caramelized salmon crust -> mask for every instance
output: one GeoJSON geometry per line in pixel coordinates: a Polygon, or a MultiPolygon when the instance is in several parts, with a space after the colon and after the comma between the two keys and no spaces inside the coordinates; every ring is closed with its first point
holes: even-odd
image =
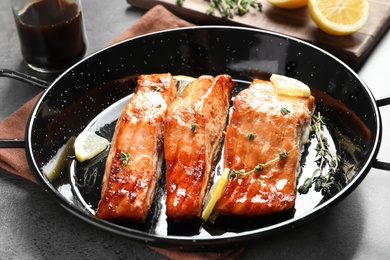
{"type": "Polygon", "coordinates": [[[223,138],[223,132],[226,126],[228,112],[230,104],[232,88],[234,84],[231,77],[227,75],[220,75],[215,77],[209,76],[202,76],[188,84],[183,91],[182,97],[175,100],[169,108],[165,125],[164,142],[164,146],[166,165],[166,190],[167,194],[166,203],[166,213],[169,219],[176,220],[188,220],[200,217],[203,201],[209,182],[212,172],[212,167],[215,157],[219,150],[218,148],[223,138]]]}
{"type": "Polygon", "coordinates": [[[250,174],[239,174],[234,178],[229,178],[226,188],[215,206],[214,210],[223,214],[229,214],[249,216],[269,214],[289,209],[294,205],[296,197],[296,181],[299,170],[300,150],[308,138],[311,117],[314,109],[314,96],[308,98],[283,95],[277,95],[270,81],[255,80],[248,88],[242,91],[235,97],[230,122],[227,127],[224,146],[224,166],[237,171],[249,172],[258,165],[272,161],[284,152],[289,152],[285,158],[276,161],[250,174]]]}
{"type": "Polygon", "coordinates": [[[177,96],[177,89],[172,74],[162,74],[142,75],[138,77],[136,90],[118,119],[113,137],[109,154],[106,163],[102,186],[101,198],[96,213],[96,217],[104,219],[143,222],[145,219],[152,204],[158,181],[160,179],[163,156],[163,129],[168,107],[177,96]]]}

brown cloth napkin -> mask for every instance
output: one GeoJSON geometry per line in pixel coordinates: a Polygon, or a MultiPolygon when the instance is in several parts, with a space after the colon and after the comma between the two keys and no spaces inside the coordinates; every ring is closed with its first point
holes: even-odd
{"type": "MultiPolygon", "coordinates": [[[[108,44],[109,45],[137,36],[166,29],[192,26],[194,25],[175,16],[160,5],[157,5],[151,9],[133,25],[108,44]]],[[[9,117],[0,123],[0,138],[24,138],[25,130],[28,119],[31,112],[40,95],[37,95],[9,117]]],[[[18,175],[31,181],[36,182],[29,169],[24,149],[16,148],[0,149],[0,167],[13,174],[18,175]]],[[[186,252],[169,249],[164,249],[151,247],[156,251],[172,259],[188,259],[192,260],[199,259],[235,259],[241,254],[242,250],[241,248],[216,252],[186,252]]]]}
{"type": "MultiPolygon", "coordinates": [[[[40,95],[39,94],[25,104],[19,109],[10,116],[0,123],[0,138],[5,139],[13,139],[15,138],[22,139],[24,138],[26,126],[28,119],[33,107],[37,101],[40,95]]],[[[18,175],[31,181],[36,182],[36,181],[31,172],[28,165],[25,152],[25,149],[15,148],[2,148],[0,151],[0,167],[16,175],[18,175]]]]}

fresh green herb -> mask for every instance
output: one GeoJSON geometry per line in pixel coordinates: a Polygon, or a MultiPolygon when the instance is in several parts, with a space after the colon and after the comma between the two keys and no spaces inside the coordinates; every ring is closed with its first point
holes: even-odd
{"type": "Polygon", "coordinates": [[[284,116],[285,115],[289,113],[290,113],[290,112],[287,108],[283,107],[281,108],[281,112],[284,116]]]}
{"type": "Polygon", "coordinates": [[[193,132],[195,132],[197,126],[198,125],[194,123],[192,124],[191,125],[190,130],[193,132]]]}
{"type": "Polygon", "coordinates": [[[130,154],[123,152],[121,152],[121,155],[120,160],[122,163],[122,167],[125,167],[128,163],[131,156],[130,154]]]}
{"type": "Polygon", "coordinates": [[[248,134],[247,137],[249,141],[252,141],[253,140],[255,136],[254,133],[252,133],[252,132],[248,134]]]}
{"type": "Polygon", "coordinates": [[[311,177],[307,178],[302,185],[298,189],[299,194],[307,194],[309,190],[314,183],[314,188],[317,192],[321,191],[323,195],[330,194],[332,188],[335,184],[334,180],[334,176],[338,170],[339,164],[341,157],[332,152],[327,139],[323,133],[324,120],[320,113],[318,113],[318,116],[313,116],[312,130],[315,134],[318,141],[315,149],[316,151],[316,155],[318,158],[316,161],[318,166],[315,170],[311,177]],[[328,169],[327,173],[323,172],[328,169]]]}
{"type": "Polygon", "coordinates": [[[253,169],[247,172],[245,172],[242,170],[232,170],[231,174],[230,175],[230,179],[233,179],[237,177],[245,178],[247,174],[252,174],[255,172],[261,171],[262,170],[266,167],[278,161],[282,160],[288,156],[288,154],[289,154],[297,148],[298,144],[296,144],[292,149],[288,151],[284,151],[278,155],[279,156],[265,163],[260,163],[256,165],[253,169]]]}
{"type": "Polygon", "coordinates": [[[245,172],[237,170],[232,170],[232,171],[229,176],[230,179],[234,179],[238,176],[240,175],[240,176],[244,174],[245,172]]]}
{"type": "Polygon", "coordinates": [[[255,166],[254,170],[256,171],[260,171],[266,166],[264,164],[259,164],[255,166]]]}
{"type": "Polygon", "coordinates": [[[279,160],[282,160],[287,157],[288,154],[287,151],[283,151],[283,152],[279,154],[279,160]]]}
{"type": "MultiPolygon", "coordinates": [[[[210,15],[214,15],[213,14],[216,9],[220,13],[222,17],[227,18],[232,18],[236,15],[242,16],[243,15],[249,12],[251,7],[252,8],[259,10],[257,11],[262,11],[262,4],[256,0],[210,0],[210,6],[206,12],[206,14],[210,15]]],[[[184,0],[176,0],[176,4],[180,6],[182,6],[184,2],[184,0]]]]}
{"type": "Polygon", "coordinates": [[[154,91],[160,92],[162,90],[159,86],[155,85],[153,85],[152,88],[154,91]]]}

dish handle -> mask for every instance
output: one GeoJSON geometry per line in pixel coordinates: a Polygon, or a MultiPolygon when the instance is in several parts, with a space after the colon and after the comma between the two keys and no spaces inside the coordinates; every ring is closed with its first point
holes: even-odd
{"type": "MultiPolygon", "coordinates": [[[[15,79],[25,83],[27,83],[40,88],[45,89],[51,85],[52,84],[48,82],[29,75],[15,71],[14,71],[7,69],[0,68],[0,77],[6,77],[15,79]]],[[[25,140],[21,139],[0,139],[0,148],[25,148],[25,140]]]]}
{"type": "MultiPolygon", "coordinates": [[[[387,170],[390,171],[390,163],[389,161],[385,161],[377,159],[376,159],[372,161],[374,162],[373,163],[372,167],[375,168],[383,170],[387,170]]],[[[390,96],[386,97],[384,97],[377,100],[376,101],[377,106],[380,107],[385,106],[390,104],[390,96]]]]}

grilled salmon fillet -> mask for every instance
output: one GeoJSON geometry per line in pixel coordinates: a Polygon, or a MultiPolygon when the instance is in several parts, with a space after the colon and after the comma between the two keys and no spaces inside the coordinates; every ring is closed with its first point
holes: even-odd
{"type": "Polygon", "coordinates": [[[234,84],[230,76],[226,75],[220,75],[215,77],[209,76],[202,76],[188,84],[184,90],[181,98],[178,98],[169,108],[165,125],[164,140],[164,148],[166,164],[166,189],[167,193],[166,204],[166,213],[169,219],[176,220],[190,220],[195,218],[199,218],[202,210],[203,199],[212,173],[213,162],[218,152],[218,148],[223,138],[223,132],[226,126],[227,118],[231,96],[231,92],[234,84]]]}
{"type": "Polygon", "coordinates": [[[296,180],[299,169],[300,149],[308,139],[309,130],[311,117],[314,109],[314,97],[305,98],[277,94],[271,82],[259,80],[254,80],[248,89],[242,91],[234,98],[233,111],[226,132],[224,147],[224,166],[236,171],[235,177],[231,175],[224,191],[214,207],[215,211],[226,214],[250,216],[274,213],[291,208],[295,204],[296,194],[296,180]],[[260,164],[265,164],[276,159],[276,160],[260,169],[255,170],[251,173],[245,174],[260,164]],[[278,156],[287,153],[283,160],[278,156]]]}
{"type": "Polygon", "coordinates": [[[140,222],[144,221],[152,204],[158,180],[161,176],[163,155],[163,129],[168,107],[177,96],[177,89],[172,74],[162,74],[142,75],[138,77],[136,90],[117,121],[108,157],[106,163],[102,186],[101,198],[96,213],[96,217],[105,219],[140,222]]]}

